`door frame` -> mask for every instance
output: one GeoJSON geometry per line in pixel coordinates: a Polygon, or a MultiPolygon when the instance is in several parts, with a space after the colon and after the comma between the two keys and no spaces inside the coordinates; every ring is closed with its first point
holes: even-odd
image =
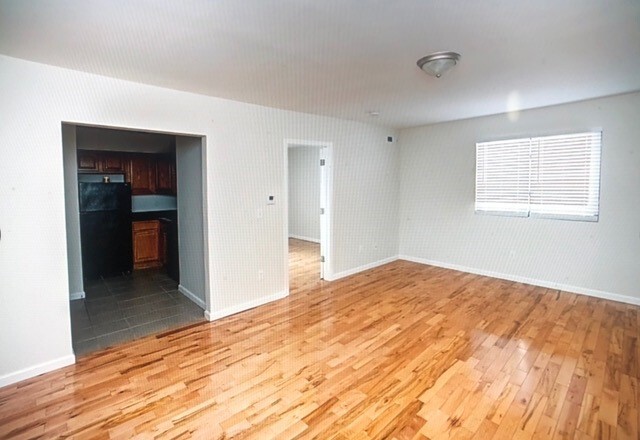
{"type": "MultiPolygon", "coordinates": [[[[87,122],[82,122],[63,120],[60,127],[69,126],[77,127],[81,126],[112,129],[126,131],[164,134],[179,137],[177,136],[189,137],[200,140],[201,160],[202,198],[201,202],[203,211],[202,219],[203,235],[202,239],[205,244],[203,250],[204,288],[205,304],[203,314],[207,320],[211,307],[211,290],[209,269],[210,265],[208,215],[209,210],[207,157],[209,153],[206,135],[186,132],[166,131],[154,129],[87,122]]],[[[65,231],[66,235],[72,234],[77,237],[80,243],[80,235],[79,223],[76,228],[70,228],[69,221],[65,217],[65,231]]],[[[82,276],[82,265],[81,262],[79,272],[83,285],[82,295],[70,295],[69,301],[84,298],[84,280],[82,276]]],[[[62,137],[62,143],[61,147],[64,155],[65,148],[73,148],[74,154],[77,154],[77,143],[75,137],[72,146],[65,146],[64,137],[62,137]]],[[[67,212],[68,208],[65,201],[65,215],[69,214],[79,219],[79,205],[74,206],[73,212],[67,212]]],[[[77,170],[70,173],[73,177],[71,184],[77,188],[77,170]]],[[[67,256],[66,263],[68,272],[70,247],[67,240],[67,256]]],[[[63,177],[67,174],[67,163],[63,162],[63,177]]],[[[77,203],[79,196],[76,192],[74,196],[77,203]]],[[[180,179],[178,173],[175,179],[180,179]]],[[[180,241],[180,233],[177,240],[180,241]]]]}
{"type": "Polygon", "coordinates": [[[331,241],[333,220],[333,143],[324,141],[284,139],[284,186],[283,190],[284,210],[284,243],[285,290],[288,296],[290,287],[289,270],[289,175],[288,169],[289,165],[289,148],[320,147],[320,159],[326,161],[321,171],[321,199],[319,208],[320,222],[320,240],[321,256],[325,256],[324,261],[320,263],[320,279],[330,280],[333,278],[331,241]],[[324,214],[320,214],[320,208],[324,208],[324,214]]]}

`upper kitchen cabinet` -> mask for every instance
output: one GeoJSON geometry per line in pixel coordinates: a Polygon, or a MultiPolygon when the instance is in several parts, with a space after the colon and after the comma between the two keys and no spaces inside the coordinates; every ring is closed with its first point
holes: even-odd
{"type": "Polygon", "coordinates": [[[110,151],[78,150],[78,173],[115,173],[124,174],[126,182],[131,183],[132,195],[141,195],[158,194],[177,195],[176,180],[176,171],[175,156],[171,154],[137,153],[110,151]]]}
{"type": "Polygon", "coordinates": [[[161,194],[176,194],[175,163],[173,156],[165,155],[156,157],[156,193],[161,194]]]}
{"type": "Polygon", "coordinates": [[[77,154],[78,156],[78,172],[101,172],[101,154],[98,152],[83,150],[78,150],[77,154]]]}
{"type": "Polygon", "coordinates": [[[116,153],[104,153],[102,160],[103,171],[106,172],[116,173],[119,172],[121,173],[126,171],[126,160],[122,154],[116,153]]]}
{"type": "Polygon", "coordinates": [[[149,154],[136,154],[130,156],[130,172],[132,195],[137,195],[152,194],[156,193],[156,169],[155,162],[149,154]]]}
{"type": "Polygon", "coordinates": [[[118,152],[103,152],[84,150],[78,150],[78,172],[85,172],[110,173],[126,173],[126,161],[122,154],[118,152]]]}

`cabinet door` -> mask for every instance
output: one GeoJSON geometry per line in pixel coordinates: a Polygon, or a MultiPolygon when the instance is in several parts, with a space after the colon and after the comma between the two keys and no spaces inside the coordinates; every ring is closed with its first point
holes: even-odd
{"type": "Polygon", "coordinates": [[[133,195],[150,194],[155,193],[155,168],[150,158],[145,155],[136,155],[131,158],[131,176],[130,174],[132,193],[133,195]]]}
{"type": "Polygon", "coordinates": [[[119,154],[115,153],[108,153],[103,155],[102,163],[102,167],[104,172],[125,172],[124,160],[123,156],[119,154]]]}
{"type": "Polygon", "coordinates": [[[172,161],[173,161],[171,157],[159,157],[156,162],[156,193],[166,193],[168,194],[173,192],[172,175],[172,161]]]}
{"type": "Polygon", "coordinates": [[[78,155],[78,171],[97,172],[102,172],[100,158],[98,153],[92,151],[78,150],[77,157],[78,155]]]}
{"type": "Polygon", "coordinates": [[[141,222],[134,222],[132,226],[133,238],[134,269],[139,269],[148,267],[152,267],[160,265],[159,221],[143,221],[141,222]]]}

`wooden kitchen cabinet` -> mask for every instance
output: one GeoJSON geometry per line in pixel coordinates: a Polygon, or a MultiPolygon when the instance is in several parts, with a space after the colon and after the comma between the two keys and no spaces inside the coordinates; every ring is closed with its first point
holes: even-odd
{"type": "Polygon", "coordinates": [[[110,173],[126,173],[126,160],[122,153],[117,152],[101,151],[78,150],[78,172],[85,172],[110,173]]]}
{"type": "Polygon", "coordinates": [[[155,163],[150,159],[149,155],[139,154],[141,155],[132,155],[130,161],[130,180],[132,191],[132,195],[154,194],[156,191],[156,170],[155,163]]]}
{"type": "Polygon", "coordinates": [[[104,153],[102,159],[102,172],[119,173],[124,173],[126,168],[125,162],[127,162],[122,155],[118,153],[104,153]]]}
{"type": "Polygon", "coordinates": [[[125,182],[131,183],[132,195],[141,195],[160,194],[177,195],[176,178],[176,167],[175,156],[171,154],[135,153],[108,151],[78,150],[78,173],[122,173],[125,177],[125,182]]]}
{"type": "Polygon", "coordinates": [[[161,256],[165,251],[160,249],[162,244],[160,238],[161,233],[160,228],[160,222],[157,220],[150,220],[146,221],[136,221],[132,223],[133,253],[133,262],[134,270],[155,267],[160,267],[163,263],[161,256]]]}
{"type": "Polygon", "coordinates": [[[100,153],[92,151],[82,150],[78,150],[77,154],[78,162],[78,172],[102,172],[100,153]]]}
{"type": "Polygon", "coordinates": [[[174,181],[175,171],[175,159],[170,156],[160,156],[155,160],[156,170],[156,193],[163,194],[176,194],[174,181]]]}

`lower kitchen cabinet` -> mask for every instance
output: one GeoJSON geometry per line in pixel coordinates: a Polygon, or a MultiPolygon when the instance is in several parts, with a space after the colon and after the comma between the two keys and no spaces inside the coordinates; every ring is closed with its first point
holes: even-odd
{"type": "Polygon", "coordinates": [[[132,223],[133,247],[133,263],[134,269],[142,269],[162,266],[164,250],[160,248],[165,246],[161,241],[160,221],[156,220],[149,220],[147,221],[136,221],[132,223]]]}

